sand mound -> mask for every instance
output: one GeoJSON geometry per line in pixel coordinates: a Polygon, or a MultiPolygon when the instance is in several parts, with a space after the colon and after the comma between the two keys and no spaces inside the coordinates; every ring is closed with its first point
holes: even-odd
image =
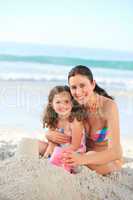
{"type": "Polygon", "coordinates": [[[20,147],[17,152],[16,156],[6,160],[0,162],[0,200],[42,200],[46,199],[51,200],[88,200],[123,200],[127,199],[129,200],[133,200],[133,159],[129,158],[123,168],[120,172],[114,173],[105,177],[99,175],[85,167],[80,167],[80,172],[75,175],[70,174],[63,169],[58,167],[52,166],[47,160],[43,159],[39,159],[36,153],[37,148],[37,144],[34,140],[29,143],[25,142],[20,147]],[[33,143],[34,149],[34,153],[30,152],[32,145],[33,143]],[[22,147],[24,146],[25,150],[24,152],[22,147]],[[26,152],[27,148],[27,154],[26,152]]]}
{"type": "Polygon", "coordinates": [[[101,200],[105,199],[112,200],[119,199],[123,200],[127,199],[129,200],[133,199],[133,171],[132,173],[133,166],[132,162],[132,170],[129,166],[125,166],[121,172],[112,174],[112,175],[105,177],[96,174],[96,173],[89,170],[85,167],[82,167],[80,172],[76,175],[72,175],[66,172],[61,168],[55,167],[51,165],[45,160],[41,159],[36,159],[27,157],[19,158],[21,159],[15,158],[2,162],[0,166],[0,200],[23,200],[21,199],[29,200],[27,199],[36,200],[50,199],[65,200],[77,199],[90,200],[94,200],[96,199],[101,200]]]}

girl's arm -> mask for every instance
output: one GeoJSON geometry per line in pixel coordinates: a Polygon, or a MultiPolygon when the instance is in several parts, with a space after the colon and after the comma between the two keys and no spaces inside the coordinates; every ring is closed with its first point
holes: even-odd
{"type": "Polygon", "coordinates": [[[55,147],[58,145],[54,143],[49,141],[48,144],[48,146],[45,152],[43,157],[46,158],[47,158],[52,155],[53,152],[55,147]]]}
{"type": "Polygon", "coordinates": [[[46,137],[48,140],[57,144],[61,144],[70,143],[71,139],[71,137],[66,135],[54,130],[48,130],[46,134],[46,137]]]}
{"type": "Polygon", "coordinates": [[[74,151],[78,150],[81,144],[81,142],[83,134],[83,123],[79,121],[78,122],[75,118],[74,120],[71,124],[71,129],[72,135],[71,144],[66,148],[69,149],[70,149],[74,151]]]}
{"type": "Polygon", "coordinates": [[[111,134],[112,140],[109,142],[108,147],[106,150],[100,152],[92,151],[87,152],[87,154],[81,155],[75,153],[69,152],[64,154],[64,158],[66,159],[66,163],[68,163],[71,165],[82,165],[97,164],[99,165],[107,163],[114,160],[119,159],[122,157],[122,151],[120,143],[120,138],[119,133],[120,135],[119,126],[119,121],[118,110],[116,105],[115,102],[110,102],[107,107],[109,109],[105,109],[107,110],[107,125],[109,130],[111,134]]]}

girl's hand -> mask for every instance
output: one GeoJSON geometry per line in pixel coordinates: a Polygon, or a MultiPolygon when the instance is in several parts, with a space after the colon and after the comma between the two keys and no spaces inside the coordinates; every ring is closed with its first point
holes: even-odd
{"type": "Polygon", "coordinates": [[[73,146],[72,145],[68,145],[70,146],[62,147],[62,152],[64,153],[69,152],[73,152],[74,150],[73,146]]]}
{"type": "Polygon", "coordinates": [[[65,164],[70,165],[68,166],[73,166],[84,165],[86,161],[86,155],[85,154],[81,154],[76,152],[70,151],[63,151],[62,160],[64,163],[65,164]]]}
{"type": "Polygon", "coordinates": [[[46,152],[45,152],[43,157],[45,158],[49,158],[52,154],[54,150],[54,149],[57,145],[51,142],[50,141],[46,150],[46,152]]]}
{"type": "Polygon", "coordinates": [[[49,130],[48,132],[47,130],[46,137],[48,140],[53,142],[57,144],[61,144],[70,143],[71,139],[71,137],[61,133],[57,131],[53,131],[49,130]]]}

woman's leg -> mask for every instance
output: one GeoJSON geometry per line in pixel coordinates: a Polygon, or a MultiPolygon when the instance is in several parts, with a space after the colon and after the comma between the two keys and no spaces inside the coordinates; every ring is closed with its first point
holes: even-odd
{"type": "Polygon", "coordinates": [[[113,161],[103,165],[87,165],[87,167],[91,169],[92,170],[93,170],[102,175],[106,175],[112,172],[120,170],[122,166],[123,162],[122,160],[116,160],[114,161],[113,161]]]}
{"type": "MultiPolygon", "coordinates": [[[[102,165],[94,165],[90,164],[92,165],[87,165],[87,167],[91,169],[92,170],[93,170],[102,175],[106,175],[112,172],[120,170],[124,162],[123,158],[121,159],[115,160],[102,165]]],[[[86,153],[92,150],[99,152],[105,150],[107,147],[106,143],[104,146],[104,144],[100,145],[98,144],[94,146],[93,145],[93,149],[91,148],[86,150],[88,150],[86,153]]]]}
{"type": "Polygon", "coordinates": [[[44,142],[39,140],[38,143],[39,149],[39,153],[42,157],[43,156],[48,146],[48,143],[44,142]]]}

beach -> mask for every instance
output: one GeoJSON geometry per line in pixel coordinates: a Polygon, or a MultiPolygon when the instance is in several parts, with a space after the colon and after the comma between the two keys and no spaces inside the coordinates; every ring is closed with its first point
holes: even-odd
{"type": "MultiPolygon", "coordinates": [[[[44,62],[45,59],[51,62],[51,58],[44,57],[41,61],[35,61],[34,55],[32,59],[27,61],[27,57],[20,57],[20,61],[16,60],[10,61],[11,60],[0,61],[0,67],[1,71],[0,76],[0,153],[0,200],[42,200],[46,199],[51,200],[71,200],[75,199],[80,200],[133,200],[133,142],[132,135],[133,125],[132,121],[133,117],[133,75],[132,62],[104,62],[102,61],[92,62],[93,66],[91,68],[94,74],[94,78],[100,86],[107,90],[108,93],[114,97],[119,109],[120,122],[121,142],[123,147],[125,164],[124,164],[121,171],[113,173],[107,176],[101,176],[85,167],[79,167],[77,174],[70,174],[62,168],[53,166],[45,159],[38,157],[38,146],[37,139],[44,140],[45,131],[42,127],[42,119],[43,111],[46,105],[49,91],[53,86],[68,84],[67,79],[67,75],[69,71],[73,66],[69,62],[69,58],[66,60],[62,58],[54,59],[52,60],[54,64],[44,62]],[[55,63],[60,60],[64,64],[62,65],[55,63]]],[[[79,59],[70,59],[79,64],[79,59]]],[[[86,61],[88,66],[90,61],[86,61]]]]}
{"type": "MultiPolygon", "coordinates": [[[[0,200],[133,200],[133,27],[131,26],[133,19],[133,1],[62,1],[9,1],[1,1],[0,8],[0,101],[0,200]],[[45,133],[51,126],[52,121],[45,124],[45,115],[46,107],[55,105],[57,113],[53,114],[52,109],[47,116],[49,122],[51,116],[57,123],[57,127],[60,131],[73,136],[71,142],[75,149],[78,145],[78,141],[81,137],[80,129],[82,128],[80,121],[84,114],[89,119],[83,120],[83,137],[85,133],[89,136],[90,149],[98,151],[95,157],[95,152],[89,157],[88,164],[94,168],[93,163],[97,164],[97,169],[100,162],[106,165],[106,161],[113,159],[107,164],[113,172],[105,176],[100,175],[85,166],[79,166],[71,169],[61,160],[62,167],[54,166],[52,162],[54,155],[50,156],[47,150],[48,158],[39,155],[39,140],[48,142],[45,133]],[[49,96],[50,92],[56,86],[69,86],[72,93],[72,104],[74,99],[81,102],[81,107],[86,108],[86,112],[72,106],[72,112],[70,117],[67,116],[67,109],[70,105],[66,94],[58,101],[49,102],[50,98],[49,96]],[[114,159],[119,166],[118,155],[120,142],[122,146],[124,163],[120,171],[115,171],[117,166],[113,165],[114,159]],[[76,66],[84,66],[89,68],[93,76],[84,71],[75,72],[76,77],[70,79],[76,66]],[[92,144],[97,142],[96,148],[92,149],[92,144]],[[104,150],[106,141],[108,146],[107,151],[104,150]],[[58,113],[59,115],[58,119],[54,119],[58,113]],[[109,97],[108,100],[100,95],[109,97]],[[75,123],[71,126],[72,121],[75,123]],[[75,139],[77,134],[77,142],[75,139]]],[[[78,151],[84,149],[84,136],[78,151]]],[[[59,141],[64,142],[59,136],[59,141]]]]}
{"type": "MultiPolygon", "coordinates": [[[[77,174],[71,174],[66,171],[62,168],[51,165],[47,159],[39,158],[38,153],[38,146],[37,139],[44,140],[44,137],[32,138],[26,137],[28,133],[21,129],[16,129],[2,128],[0,131],[1,138],[0,143],[0,162],[0,200],[20,200],[24,199],[37,200],[49,199],[60,200],[72,200],[76,198],[78,200],[106,200],[104,199],[113,200],[126,200],[124,199],[133,200],[133,149],[131,140],[122,140],[122,144],[124,152],[124,160],[125,162],[121,170],[121,171],[112,173],[112,174],[105,176],[99,175],[85,167],[79,167],[77,174]]],[[[38,130],[38,135],[42,136],[42,132],[38,130]]]]}

